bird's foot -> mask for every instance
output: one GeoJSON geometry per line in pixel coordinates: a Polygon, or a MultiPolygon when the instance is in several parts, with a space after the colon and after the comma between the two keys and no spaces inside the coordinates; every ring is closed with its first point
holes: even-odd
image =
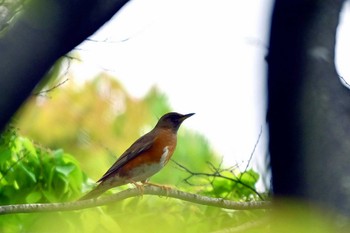
{"type": "Polygon", "coordinates": [[[172,188],[170,186],[162,185],[152,183],[145,181],[147,182],[144,182],[142,183],[150,186],[154,186],[160,188],[164,191],[166,192],[166,196],[169,196],[169,193],[172,188]]]}
{"type": "Polygon", "coordinates": [[[140,197],[142,198],[144,193],[144,187],[143,182],[141,185],[136,182],[131,180],[130,183],[131,183],[137,188],[140,193],[140,197]]]}

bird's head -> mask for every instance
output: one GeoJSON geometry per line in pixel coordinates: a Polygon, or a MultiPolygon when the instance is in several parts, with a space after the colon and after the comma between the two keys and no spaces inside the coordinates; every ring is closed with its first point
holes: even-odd
{"type": "Polygon", "coordinates": [[[156,126],[156,127],[161,128],[169,128],[173,130],[175,132],[177,132],[182,122],[189,117],[195,114],[193,113],[185,114],[185,115],[174,112],[170,112],[162,116],[159,120],[156,126]]]}

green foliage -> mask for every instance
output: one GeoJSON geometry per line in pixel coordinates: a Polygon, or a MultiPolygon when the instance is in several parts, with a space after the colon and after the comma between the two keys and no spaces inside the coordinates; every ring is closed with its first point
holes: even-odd
{"type": "Polygon", "coordinates": [[[81,192],[81,188],[83,181],[83,174],[79,167],[78,162],[70,155],[60,150],[51,151],[42,147],[36,145],[27,138],[18,136],[16,130],[10,127],[0,137],[0,204],[28,203],[43,202],[53,202],[72,199],[79,196],[81,192]]]}
{"type": "Polygon", "coordinates": [[[137,99],[130,97],[121,84],[112,77],[105,74],[100,74],[94,79],[82,85],[70,81],[47,94],[52,98],[38,96],[32,97],[16,116],[16,124],[21,133],[50,148],[63,148],[73,154],[81,164],[83,169],[96,181],[102,174],[129,145],[152,127],[161,115],[168,110],[165,96],[159,93],[157,89],[152,89],[144,99],[137,99]],[[46,129],[50,129],[49,134],[46,129]]]}
{"type": "MultiPolygon", "coordinates": [[[[95,180],[99,179],[103,174],[126,149],[134,141],[152,128],[163,114],[171,110],[165,95],[156,88],[152,88],[144,98],[137,99],[130,97],[121,84],[112,77],[105,74],[100,74],[94,79],[80,86],[70,81],[49,93],[52,98],[34,97],[24,106],[17,117],[16,127],[20,128],[20,132],[50,148],[63,148],[73,154],[80,163],[84,171],[95,180]],[[46,132],[49,127],[50,133],[46,132]]],[[[179,130],[178,145],[173,158],[177,161],[195,170],[202,170],[207,168],[206,161],[217,162],[217,157],[202,135],[189,131],[183,126],[179,130]]],[[[186,187],[182,180],[188,175],[171,162],[161,172],[152,178],[152,182],[186,187]]],[[[195,116],[188,121],[195,120],[195,116]]],[[[61,66],[62,61],[57,65],[61,66]]]]}
{"type": "Polygon", "coordinates": [[[245,171],[241,171],[237,168],[233,170],[227,169],[220,169],[218,164],[217,167],[211,163],[207,163],[210,164],[206,172],[203,168],[200,172],[198,172],[183,167],[187,176],[183,180],[192,187],[186,189],[192,192],[197,192],[207,196],[212,196],[212,197],[228,199],[240,201],[246,201],[263,200],[267,198],[264,194],[261,194],[256,191],[256,184],[259,178],[259,174],[252,169],[245,171]]]}
{"type": "MultiPolygon", "coordinates": [[[[66,232],[165,232],[209,232],[240,224],[248,219],[260,216],[265,211],[243,211],[235,212],[212,207],[196,205],[178,200],[148,196],[140,198],[134,198],[113,204],[108,206],[78,211],[49,213],[19,214],[0,217],[0,232],[66,232]]],[[[10,128],[0,136],[0,196],[1,204],[48,202],[54,202],[74,199],[81,195],[81,187],[84,183],[84,176],[76,160],[71,156],[60,150],[51,151],[35,144],[26,138],[19,136],[14,128],[10,128]]],[[[252,182],[253,187],[258,176],[252,171],[250,175],[242,175],[242,179],[252,182]]],[[[215,192],[206,192],[212,195],[217,195],[221,182],[214,182],[215,192]]],[[[228,187],[234,187],[232,181],[227,183],[228,187]]],[[[201,167],[197,163],[198,167],[192,166],[193,170],[201,167]]]]}
{"type": "MultiPolygon", "coordinates": [[[[120,83],[105,74],[101,74],[95,79],[80,86],[72,82],[68,82],[47,94],[52,98],[37,96],[31,98],[16,117],[16,126],[21,134],[32,139],[19,136],[16,130],[11,129],[2,135],[0,149],[0,200],[2,204],[50,202],[74,200],[90,188],[82,169],[95,180],[101,176],[130,144],[143,134],[150,130],[164,113],[171,111],[165,95],[159,92],[156,88],[152,88],[144,98],[136,99],[129,96],[120,83]],[[44,147],[34,144],[31,140],[41,143],[44,147]],[[63,148],[75,156],[64,153],[63,148]],[[57,148],[52,151],[44,148],[57,148]]],[[[21,214],[0,217],[0,232],[152,232],[210,232],[237,225],[254,217],[260,216],[265,211],[230,211],[212,207],[198,205],[177,200],[150,196],[139,198],[133,198],[104,207],[76,211],[51,213],[21,214]]],[[[235,200],[255,200],[258,196],[253,192],[258,176],[253,170],[245,172],[223,170],[218,173],[211,164],[220,164],[219,160],[203,136],[188,130],[183,126],[179,130],[178,145],[173,158],[166,167],[152,178],[151,182],[172,186],[189,192],[200,193],[210,196],[228,198],[235,200]]],[[[59,69],[53,69],[48,80],[57,80],[54,76],[59,74],[59,69]]],[[[37,91],[46,86],[42,84],[37,91]]],[[[116,187],[113,192],[121,189],[116,187]]],[[[63,64],[61,60],[59,66],[63,64]]]]}
{"type": "MultiPolygon", "coordinates": [[[[16,129],[12,127],[8,127],[0,136],[0,205],[67,201],[75,199],[81,195],[81,188],[84,180],[86,179],[75,158],[61,150],[51,151],[35,144],[27,138],[19,136],[16,129]]],[[[61,213],[52,213],[48,214],[31,214],[29,215],[21,214],[5,216],[0,217],[0,232],[68,232],[64,229],[71,229],[69,219],[61,213]],[[55,222],[61,222],[59,228],[51,228],[55,222]]]]}
{"type": "Polygon", "coordinates": [[[226,198],[236,200],[243,200],[245,201],[256,200],[260,199],[258,195],[261,195],[256,192],[255,186],[259,178],[259,174],[251,169],[241,173],[238,169],[234,172],[230,171],[224,171],[220,173],[217,177],[213,178],[211,183],[212,185],[204,194],[211,195],[217,197],[226,198]]]}
{"type": "Polygon", "coordinates": [[[258,217],[266,211],[257,211],[254,213],[242,211],[238,212],[230,210],[225,210],[218,208],[207,206],[198,205],[173,199],[153,197],[146,197],[136,198],[128,200],[108,206],[105,211],[114,219],[118,219],[118,222],[123,232],[166,232],[173,233],[182,232],[186,233],[199,232],[213,232],[224,228],[228,226],[232,226],[253,217],[258,217]]]}

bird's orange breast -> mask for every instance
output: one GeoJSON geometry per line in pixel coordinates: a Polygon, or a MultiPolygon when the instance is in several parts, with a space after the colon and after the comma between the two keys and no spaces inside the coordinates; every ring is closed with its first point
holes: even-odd
{"type": "Polygon", "coordinates": [[[135,175],[133,171],[139,169],[137,168],[144,166],[146,170],[148,165],[159,164],[159,168],[163,167],[169,160],[173,154],[176,146],[177,140],[176,135],[169,129],[158,129],[156,133],[156,137],[151,147],[148,149],[142,152],[137,156],[122,166],[118,172],[119,176],[127,177],[131,179],[135,175]]]}

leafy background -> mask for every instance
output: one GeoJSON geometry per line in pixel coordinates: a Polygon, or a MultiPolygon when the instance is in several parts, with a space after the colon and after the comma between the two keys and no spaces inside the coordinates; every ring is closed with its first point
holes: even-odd
{"type": "MultiPolygon", "coordinates": [[[[45,84],[40,84],[26,103],[14,118],[12,123],[0,137],[0,205],[12,204],[74,201],[93,187],[94,183],[132,142],[151,129],[160,117],[171,109],[164,94],[154,87],[143,98],[135,99],[129,95],[115,77],[102,73],[90,81],[82,84],[74,82],[74,77],[59,79],[64,58],[51,70],[45,80],[45,84]]],[[[259,216],[266,211],[233,211],[193,204],[168,198],[145,196],[130,199],[107,206],[78,211],[64,212],[8,215],[0,217],[0,232],[154,232],[207,232],[233,226],[259,216]]],[[[235,166],[226,169],[222,166],[220,157],[215,153],[202,135],[181,127],[178,137],[178,146],[173,157],[176,162],[172,161],[160,172],[151,178],[152,182],[172,186],[185,191],[240,201],[259,200],[254,188],[260,176],[252,169],[242,172],[235,166]]],[[[117,187],[110,192],[115,192],[132,186],[117,187]]]]}

